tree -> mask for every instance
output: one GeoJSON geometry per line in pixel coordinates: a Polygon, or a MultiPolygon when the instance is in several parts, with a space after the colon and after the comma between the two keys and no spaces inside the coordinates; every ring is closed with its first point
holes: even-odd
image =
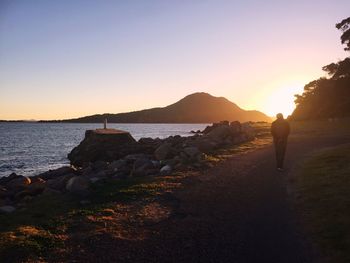
{"type": "Polygon", "coordinates": [[[339,23],[336,24],[336,28],[342,31],[343,33],[341,36],[341,43],[347,45],[345,46],[348,46],[343,49],[349,51],[350,49],[350,17],[347,18],[343,20],[339,23]]]}

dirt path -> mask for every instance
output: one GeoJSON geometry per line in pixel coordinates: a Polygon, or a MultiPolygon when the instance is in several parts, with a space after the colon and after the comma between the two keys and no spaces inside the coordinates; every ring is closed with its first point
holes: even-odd
{"type": "Polygon", "coordinates": [[[85,258],[86,261],[113,262],[249,262],[287,263],[312,262],[312,255],[303,243],[304,238],[300,235],[288,202],[286,183],[299,163],[308,154],[318,149],[348,142],[348,138],[336,137],[327,138],[321,137],[313,138],[309,136],[302,138],[291,138],[287,154],[286,165],[287,169],[284,173],[276,172],[273,151],[271,146],[235,157],[186,182],[183,189],[170,198],[175,208],[174,214],[168,219],[159,223],[147,226],[147,234],[144,239],[136,240],[115,239],[107,236],[101,237],[89,246],[94,249],[88,253],[96,258],[85,258]]]}

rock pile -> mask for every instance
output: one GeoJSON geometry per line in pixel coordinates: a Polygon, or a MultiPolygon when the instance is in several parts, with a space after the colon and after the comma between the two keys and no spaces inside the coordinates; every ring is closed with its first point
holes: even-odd
{"type": "Polygon", "coordinates": [[[7,177],[0,178],[0,212],[8,213],[23,205],[37,195],[46,194],[56,194],[69,193],[81,196],[88,196],[90,184],[109,178],[122,179],[133,177],[168,175],[177,170],[182,170],[190,168],[200,168],[206,166],[205,156],[217,149],[237,144],[254,139],[254,129],[247,123],[243,124],[237,122],[220,122],[207,127],[201,132],[189,137],[173,136],[163,139],[142,138],[138,141],[134,140],[129,133],[115,130],[103,130],[87,131],[84,139],[68,156],[72,165],[59,168],[55,170],[51,170],[36,176],[28,177],[12,174],[7,177]]]}

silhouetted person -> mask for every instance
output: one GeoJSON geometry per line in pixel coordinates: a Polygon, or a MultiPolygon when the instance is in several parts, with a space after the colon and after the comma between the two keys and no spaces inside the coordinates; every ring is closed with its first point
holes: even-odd
{"type": "Polygon", "coordinates": [[[282,114],[280,113],[279,113],[276,115],[277,119],[272,123],[271,128],[271,134],[272,134],[275,147],[276,155],[277,169],[281,171],[283,170],[283,163],[286,150],[288,136],[290,132],[290,126],[287,120],[285,120],[282,114]]]}

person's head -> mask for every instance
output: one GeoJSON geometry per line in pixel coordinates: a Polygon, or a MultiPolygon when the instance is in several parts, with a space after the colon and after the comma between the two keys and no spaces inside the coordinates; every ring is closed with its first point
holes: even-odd
{"type": "Polygon", "coordinates": [[[284,119],[283,114],[282,113],[278,113],[276,116],[277,119],[284,119]]]}

